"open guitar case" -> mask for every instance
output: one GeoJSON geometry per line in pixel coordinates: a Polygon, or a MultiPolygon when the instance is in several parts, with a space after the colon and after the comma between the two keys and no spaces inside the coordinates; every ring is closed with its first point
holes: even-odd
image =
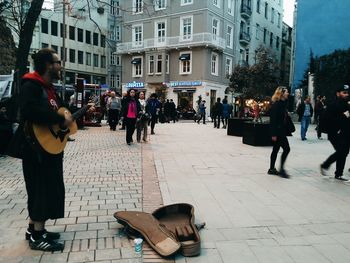
{"type": "Polygon", "coordinates": [[[137,237],[142,236],[155,251],[162,256],[167,257],[179,251],[185,256],[196,256],[200,254],[200,242],[199,229],[204,227],[205,223],[195,225],[194,208],[192,205],[185,203],[179,203],[161,207],[155,210],[152,214],[143,212],[133,211],[124,211],[116,212],[114,215],[118,222],[124,226],[127,234],[130,237],[137,237]]]}

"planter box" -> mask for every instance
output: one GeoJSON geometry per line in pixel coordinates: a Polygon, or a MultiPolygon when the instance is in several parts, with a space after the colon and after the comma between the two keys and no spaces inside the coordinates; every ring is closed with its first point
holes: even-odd
{"type": "Polygon", "coordinates": [[[243,125],[243,136],[242,140],[243,144],[246,144],[254,146],[272,146],[272,142],[270,132],[270,124],[268,123],[261,123],[245,122],[243,125]]]}
{"type": "Polygon", "coordinates": [[[245,122],[252,121],[252,119],[250,118],[245,118],[247,119],[241,118],[232,118],[228,119],[227,135],[236,136],[242,136],[243,134],[243,125],[245,122]]]}

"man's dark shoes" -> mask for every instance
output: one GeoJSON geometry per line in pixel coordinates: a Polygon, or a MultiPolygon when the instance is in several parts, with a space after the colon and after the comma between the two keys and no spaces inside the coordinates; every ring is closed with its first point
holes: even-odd
{"type": "MultiPolygon", "coordinates": [[[[42,233],[46,234],[47,238],[48,239],[52,240],[56,240],[60,238],[60,234],[55,232],[50,232],[45,229],[44,228],[44,232],[42,233]]],[[[27,228],[27,230],[25,234],[25,238],[26,240],[30,240],[30,238],[33,232],[31,229],[27,228]]]]}
{"type": "Polygon", "coordinates": [[[36,240],[31,236],[29,240],[29,244],[30,248],[34,250],[49,251],[53,252],[54,251],[63,251],[64,247],[64,244],[60,243],[57,242],[57,241],[49,239],[47,236],[47,234],[43,234],[41,237],[36,240]]]}
{"type": "Polygon", "coordinates": [[[153,131],[151,131],[151,134],[154,135],[156,133],[153,131]]]}
{"type": "Polygon", "coordinates": [[[335,179],[342,181],[350,181],[348,179],[344,178],[341,176],[335,176],[335,179]]]}
{"type": "Polygon", "coordinates": [[[277,168],[270,169],[272,168],[270,168],[267,173],[270,175],[279,175],[279,172],[275,169],[277,168]]]}
{"type": "Polygon", "coordinates": [[[290,175],[288,174],[287,173],[285,170],[281,170],[279,173],[280,177],[285,178],[290,178],[290,175]]]}

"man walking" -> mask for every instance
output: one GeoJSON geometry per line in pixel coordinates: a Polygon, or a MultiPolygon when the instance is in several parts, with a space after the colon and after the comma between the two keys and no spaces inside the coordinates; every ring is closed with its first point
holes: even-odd
{"type": "Polygon", "coordinates": [[[314,117],[316,126],[317,134],[318,139],[322,140],[322,136],[321,131],[319,124],[320,118],[323,113],[325,109],[325,96],[320,96],[320,94],[317,98],[315,105],[315,113],[314,117]]]}
{"type": "MultiPolygon", "coordinates": [[[[61,237],[59,233],[46,232],[45,223],[48,219],[56,219],[64,217],[65,194],[63,175],[63,152],[59,154],[53,155],[35,149],[32,143],[25,139],[22,164],[28,199],[29,225],[26,234],[26,239],[29,240],[30,249],[46,251],[58,251],[64,249],[64,245],[55,241],[61,237]]],[[[67,127],[72,123],[72,119],[58,114],[57,109],[62,106],[62,102],[56,93],[52,84],[54,80],[60,79],[61,62],[55,50],[46,48],[39,51],[33,55],[34,65],[35,72],[27,74],[23,77],[21,91],[19,97],[19,102],[21,117],[19,129],[31,124],[50,125],[59,124],[62,128],[67,127]]]]}
{"type": "Polygon", "coordinates": [[[214,105],[212,111],[213,111],[212,113],[214,121],[214,128],[220,128],[220,122],[222,117],[223,109],[223,105],[220,98],[217,98],[217,102],[214,105]]]}
{"type": "Polygon", "coordinates": [[[152,135],[155,134],[154,130],[158,115],[161,107],[161,103],[158,101],[156,92],[155,94],[154,92],[153,94],[151,94],[150,98],[147,103],[146,110],[151,116],[151,121],[150,119],[151,127],[151,133],[152,135]]]}
{"type": "Polygon", "coordinates": [[[207,124],[205,123],[206,119],[206,104],[205,106],[206,101],[204,100],[202,100],[199,105],[199,109],[200,117],[197,122],[198,122],[198,125],[203,117],[203,124],[207,124]]]}
{"type": "Polygon", "coordinates": [[[350,133],[350,129],[349,96],[349,85],[345,85],[338,89],[336,93],[336,98],[335,102],[329,105],[326,110],[329,116],[327,119],[327,124],[328,138],[336,152],[329,156],[327,160],[321,164],[321,174],[326,176],[326,170],[328,170],[332,163],[336,162],[335,179],[346,181],[348,180],[342,177],[347,155],[349,152],[350,139],[349,135],[350,133]]]}
{"type": "Polygon", "coordinates": [[[311,119],[313,115],[313,108],[310,102],[310,97],[308,96],[306,96],[304,100],[298,107],[297,112],[299,116],[299,121],[301,121],[301,138],[303,141],[307,140],[306,135],[311,119]]]}
{"type": "Polygon", "coordinates": [[[109,98],[107,102],[108,114],[108,122],[111,130],[115,131],[119,120],[119,116],[121,108],[121,101],[119,97],[116,97],[116,93],[113,91],[112,91],[109,98]]]}

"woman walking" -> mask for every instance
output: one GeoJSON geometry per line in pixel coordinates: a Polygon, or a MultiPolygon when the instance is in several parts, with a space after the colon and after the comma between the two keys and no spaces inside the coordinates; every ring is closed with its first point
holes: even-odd
{"type": "Polygon", "coordinates": [[[125,100],[125,105],[123,114],[125,122],[126,128],[126,141],[129,146],[133,141],[132,137],[135,130],[135,126],[138,115],[141,110],[140,102],[136,99],[135,94],[136,96],[136,92],[133,88],[127,91],[127,96],[125,100]]]}
{"type": "Polygon", "coordinates": [[[279,175],[284,178],[289,178],[289,176],[284,169],[284,165],[288,155],[290,151],[289,143],[286,135],[290,135],[287,118],[290,118],[287,111],[287,102],[289,94],[287,88],[283,87],[278,87],[272,97],[272,106],[270,110],[270,120],[271,136],[273,143],[273,149],[270,158],[270,169],[268,170],[268,174],[279,175]],[[282,147],[283,151],[281,158],[281,165],[279,173],[275,168],[275,164],[280,147],[282,147]]]}
{"type": "Polygon", "coordinates": [[[141,91],[139,94],[139,102],[141,107],[141,111],[138,117],[136,125],[137,129],[137,142],[140,142],[141,140],[141,135],[143,131],[143,141],[146,142],[147,142],[147,133],[148,127],[149,115],[146,111],[146,105],[145,96],[144,92],[141,91]]]}

